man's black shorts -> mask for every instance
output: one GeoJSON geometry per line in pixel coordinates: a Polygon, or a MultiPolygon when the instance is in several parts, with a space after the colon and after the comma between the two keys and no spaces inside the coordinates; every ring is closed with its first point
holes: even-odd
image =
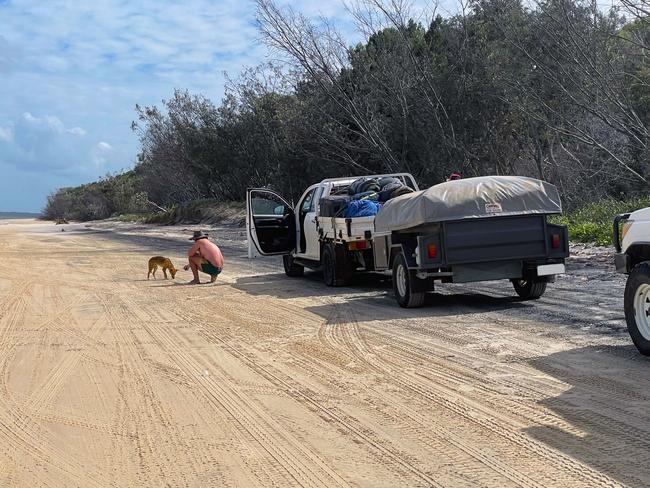
{"type": "Polygon", "coordinates": [[[205,261],[201,266],[201,271],[212,276],[217,276],[222,272],[222,268],[218,268],[208,261],[205,261]]]}

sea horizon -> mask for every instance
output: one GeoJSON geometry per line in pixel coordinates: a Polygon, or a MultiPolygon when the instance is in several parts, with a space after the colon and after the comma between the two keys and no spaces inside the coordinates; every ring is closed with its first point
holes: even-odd
{"type": "Polygon", "coordinates": [[[10,219],[33,218],[37,218],[41,216],[41,213],[31,212],[4,212],[0,211],[0,220],[5,219],[10,219]]]}

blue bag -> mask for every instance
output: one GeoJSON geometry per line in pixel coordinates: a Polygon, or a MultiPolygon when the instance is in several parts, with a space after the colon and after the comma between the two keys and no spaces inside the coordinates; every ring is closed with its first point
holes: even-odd
{"type": "Polygon", "coordinates": [[[345,216],[346,218],[350,218],[372,216],[376,215],[381,207],[380,203],[370,200],[354,200],[349,202],[346,209],[345,216]]]}

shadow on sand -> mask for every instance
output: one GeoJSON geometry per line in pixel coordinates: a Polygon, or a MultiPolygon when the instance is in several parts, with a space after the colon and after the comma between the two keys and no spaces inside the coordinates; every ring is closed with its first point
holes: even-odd
{"type": "Polygon", "coordinates": [[[525,429],[529,435],[629,486],[650,486],[650,465],[647,461],[650,446],[650,359],[641,356],[633,345],[579,347],[578,348],[534,359],[531,363],[535,368],[569,385],[569,389],[557,396],[538,402],[565,419],[577,432],[570,432],[555,425],[537,426],[525,429]]]}
{"type": "MultiPolygon", "coordinates": [[[[128,248],[128,252],[140,251],[149,255],[162,255],[166,256],[179,255],[184,257],[192,244],[186,237],[156,236],[145,233],[141,234],[127,233],[104,229],[93,229],[81,228],[73,231],[88,234],[95,234],[99,237],[123,244],[128,248]]],[[[246,250],[242,244],[236,244],[226,241],[220,241],[218,237],[215,241],[226,257],[226,264],[235,263],[245,266],[254,266],[257,271],[277,271],[280,260],[272,258],[258,259],[252,261],[247,258],[246,250]]],[[[120,250],[113,250],[110,252],[120,252],[120,250]]]]}
{"type": "MultiPolygon", "coordinates": [[[[79,233],[86,235],[93,235],[114,241],[114,242],[127,244],[131,246],[135,244],[142,250],[153,251],[163,254],[173,252],[186,252],[192,244],[186,237],[170,237],[152,235],[147,233],[140,234],[134,233],[126,233],[107,229],[85,228],[76,228],[68,233],[70,234],[79,233]]],[[[224,250],[236,255],[241,255],[244,251],[241,246],[235,246],[221,242],[217,240],[217,244],[224,250]]]]}
{"type": "Polygon", "coordinates": [[[484,313],[519,308],[527,309],[532,305],[521,302],[516,297],[498,297],[477,293],[446,294],[436,293],[428,293],[424,307],[417,309],[404,309],[399,307],[394,299],[390,277],[378,274],[365,274],[356,276],[349,287],[333,288],[324,286],[320,273],[306,273],[303,278],[288,278],[282,273],[267,274],[238,278],[233,287],[255,296],[269,296],[282,299],[313,297],[345,297],[344,304],[339,301],[304,308],[326,319],[331,324],[349,322],[353,316],[373,317],[371,320],[392,320],[408,318],[446,316],[484,313]]]}
{"type": "Polygon", "coordinates": [[[208,279],[203,281],[199,284],[190,283],[190,282],[186,280],[174,281],[169,280],[167,283],[163,282],[159,284],[155,284],[152,288],[177,287],[202,287],[211,286],[209,287],[223,286],[227,285],[226,283],[217,281],[218,282],[210,283],[208,279]]]}
{"type": "MultiPolygon", "coordinates": [[[[519,301],[514,297],[492,296],[478,292],[468,292],[453,294],[429,293],[422,309],[400,309],[393,298],[391,279],[389,275],[377,273],[359,274],[354,276],[352,283],[347,287],[335,288],[327,287],[323,284],[321,272],[307,270],[303,278],[288,278],[283,272],[277,272],[280,266],[280,260],[264,259],[248,260],[242,245],[224,244],[217,240],[217,244],[221,247],[228,261],[252,268],[260,274],[238,278],[233,286],[252,295],[271,296],[279,299],[303,297],[344,296],[352,310],[359,311],[366,309],[368,314],[380,320],[390,320],[403,318],[441,316],[491,312],[519,308],[529,308],[531,305],[519,301]],[[372,309],[381,306],[381,310],[372,309]]],[[[79,232],[96,234],[100,237],[111,240],[148,253],[166,255],[177,253],[184,255],[189,247],[189,241],[185,238],[130,234],[126,234],[110,230],[81,228],[79,232]]],[[[333,309],[341,305],[326,304],[307,309],[332,321],[333,309]]],[[[186,286],[182,282],[156,286],[186,286]]]]}

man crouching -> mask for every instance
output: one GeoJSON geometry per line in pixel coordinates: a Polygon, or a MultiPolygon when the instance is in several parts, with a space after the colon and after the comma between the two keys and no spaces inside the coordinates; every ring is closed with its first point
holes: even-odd
{"type": "Polygon", "coordinates": [[[211,276],[210,283],[214,283],[222,270],[224,262],[223,256],[219,247],[208,239],[208,234],[196,230],[191,238],[195,243],[188,252],[188,258],[189,264],[184,266],[185,270],[191,269],[193,274],[194,279],[188,284],[200,284],[200,281],[198,272],[201,271],[211,276]]]}

